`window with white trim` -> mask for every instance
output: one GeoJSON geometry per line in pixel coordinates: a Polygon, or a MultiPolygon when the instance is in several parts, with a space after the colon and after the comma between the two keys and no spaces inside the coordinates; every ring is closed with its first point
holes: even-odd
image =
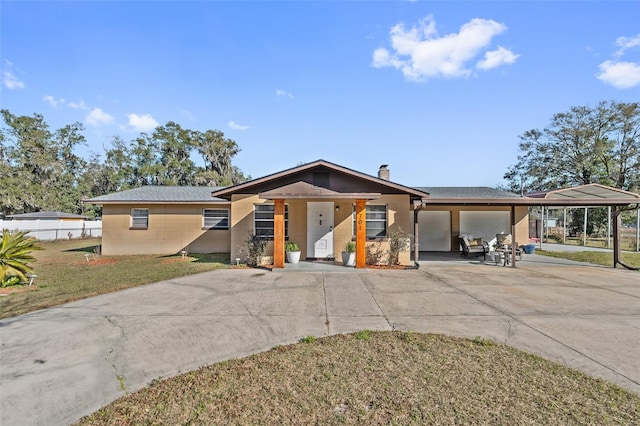
{"type": "MultiPolygon", "coordinates": [[[[254,212],[254,229],[257,236],[265,239],[274,240],[274,204],[256,204],[254,212]]],[[[285,239],[288,238],[288,205],[285,204],[284,220],[285,230],[285,239]]]]}
{"type": "MultiPolygon", "coordinates": [[[[365,218],[366,216],[366,238],[368,239],[387,238],[387,205],[366,205],[365,218]]],[[[353,210],[353,235],[356,236],[356,219],[355,204],[353,210]]]]}
{"type": "Polygon", "coordinates": [[[203,227],[210,229],[229,229],[229,209],[203,209],[203,227]]]}
{"type": "Polygon", "coordinates": [[[135,209],[131,209],[131,228],[142,229],[148,229],[149,209],[133,208],[135,209]]]}

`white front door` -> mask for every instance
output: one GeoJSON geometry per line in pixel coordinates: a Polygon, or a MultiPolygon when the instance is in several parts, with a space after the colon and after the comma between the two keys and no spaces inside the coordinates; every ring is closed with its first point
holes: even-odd
{"type": "Polygon", "coordinates": [[[334,202],[307,202],[307,258],[334,258],[333,244],[334,206],[334,202]]]}

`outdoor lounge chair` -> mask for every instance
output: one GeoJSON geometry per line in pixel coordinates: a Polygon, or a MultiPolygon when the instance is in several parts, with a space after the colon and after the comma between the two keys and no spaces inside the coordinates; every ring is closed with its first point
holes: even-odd
{"type": "Polygon", "coordinates": [[[471,253],[479,255],[483,255],[485,261],[486,260],[486,256],[489,251],[489,247],[488,243],[482,240],[482,238],[472,239],[465,235],[459,235],[458,238],[459,243],[461,252],[461,256],[468,257],[471,253]]]}

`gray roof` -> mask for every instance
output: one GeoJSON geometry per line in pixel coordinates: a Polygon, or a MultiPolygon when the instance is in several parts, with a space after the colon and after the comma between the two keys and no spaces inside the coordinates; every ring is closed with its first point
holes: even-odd
{"type": "Polygon", "coordinates": [[[215,198],[211,196],[212,192],[220,189],[224,187],[202,186],[143,186],[140,187],[96,197],[86,200],[85,203],[103,204],[106,203],[121,203],[144,202],[152,203],[165,202],[200,203],[223,202],[228,204],[228,201],[220,198],[215,198]]]}
{"type": "MultiPolygon", "coordinates": [[[[228,200],[212,197],[212,193],[225,187],[199,186],[144,186],[136,188],[109,194],[85,200],[86,203],[102,204],[107,203],[131,203],[136,202],[159,203],[175,202],[188,203],[213,203],[228,202],[228,200]]],[[[517,194],[489,187],[414,187],[413,189],[429,193],[431,199],[444,198],[478,199],[497,198],[522,198],[517,194]]]]}
{"type": "Polygon", "coordinates": [[[20,219],[77,219],[87,219],[88,217],[86,216],[68,213],[63,212],[51,211],[42,211],[40,212],[24,213],[22,214],[8,215],[7,218],[20,219]]]}
{"type": "Polygon", "coordinates": [[[471,199],[484,199],[507,198],[521,198],[521,196],[511,192],[488,187],[416,187],[414,188],[428,193],[431,195],[431,199],[443,198],[448,199],[452,198],[471,199]]]}

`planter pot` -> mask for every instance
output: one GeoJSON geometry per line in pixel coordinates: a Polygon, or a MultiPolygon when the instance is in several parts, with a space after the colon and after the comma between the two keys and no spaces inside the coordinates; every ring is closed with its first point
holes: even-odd
{"type": "Polygon", "coordinates": [[[353,252],[346,252],[344,251],[341,253],[342,257],[342,262],[344,266],[355,266],[355,253],[353,252]]]}
{"type": "Polygon", "coordinates": [[[292,264],[296,264],[299,263],[301,252],[299,251],[295,251],[297,252],[286,252],[287,262],[292,264]]]}

